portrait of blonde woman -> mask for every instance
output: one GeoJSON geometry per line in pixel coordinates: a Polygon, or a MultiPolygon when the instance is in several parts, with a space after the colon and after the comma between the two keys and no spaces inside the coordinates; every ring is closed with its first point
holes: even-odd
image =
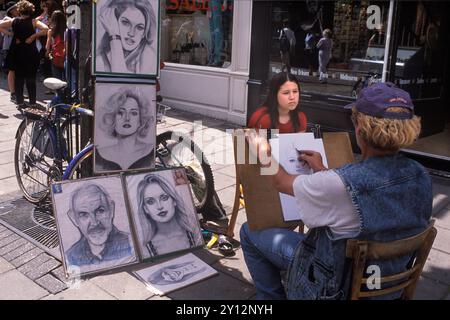
{"type": "Polygon", "coordinates": [[[157,172],[129,175],[126,177],[127,185],[127,191],[133,214],[133,219],[138,230],[138,234],[139,244],[143,258],[148,258],[197,247],[203,244],[203,242],[197,217],[186,176],[184,185],[179,183],[179,177],[176,176],[176,170],[166,170],[157,172]]]}
{"type": "Polygon", "coordinates": [[[149,85],[98,83],[96,85],[94,140],[95,147],[94,169],[96,173],[121,171],[150,168],[154,167],[154,151],[156,135],[155,110],[155,103],[151,98],[154,94],[154,87],[149,85]]]}
{"type": "Polygon", "coordinates": [[[110,74],[145,76],[155,76],[157,73],[159,60],[158,53],[158,10],[159,6],[157,0],[100,0],[96,2],[95,11],[95,47],[94,74],[110,74]]]}

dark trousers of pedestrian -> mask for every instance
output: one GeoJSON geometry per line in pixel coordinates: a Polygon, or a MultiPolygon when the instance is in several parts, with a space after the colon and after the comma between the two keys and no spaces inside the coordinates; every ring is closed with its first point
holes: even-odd
{"type": "Polygon", "coordinates": [[[35,104],[36,102],[36,75],[30,76],[24,76],[16,74],[15,79],[15,88],[17,104],[19,105],[23,103],[24,101],[24,85],[25,83],[27,88],[29,99],[29,103],[31,104],[35,104]]]}

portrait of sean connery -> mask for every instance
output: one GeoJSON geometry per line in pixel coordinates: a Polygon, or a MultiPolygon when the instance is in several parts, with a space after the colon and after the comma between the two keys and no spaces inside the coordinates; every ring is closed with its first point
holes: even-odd
{"type": "Polygon", "coordinates": [[[157,75],[159,62],[158,51],[158,33],[159,5],[158,0],[97,0],[95,5],[94,26],[95,33],[93,46],[95,51],[94,60],[94,74],[113,75],[123,76],[150,77],[157,75]]]}
{"type": "Polygon", "coordinates": [[[62,253],[67,273],[76,273],[81,274],[100,271],[124,265],[136,261],[136,256],[131,233],[120,176],[110,176],[52,184],[52,193],[55,216],[57,221],[62,253]]]}

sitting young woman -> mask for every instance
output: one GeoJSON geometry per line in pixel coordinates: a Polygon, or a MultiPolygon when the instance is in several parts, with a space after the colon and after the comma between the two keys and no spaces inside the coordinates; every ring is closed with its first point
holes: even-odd
{"type": "Polygon", "coordinates": [[[257,109],[251,116],[247,127],[261,129],[278,129],[280,133],[293,133],[306,131],[307,121],[305,114],[300,111],[300,85],[296,77],[286,72],[282,72],[275,75],[271,80],[269,88],[269,92],[266,101],[263,106],[257,109]]]}

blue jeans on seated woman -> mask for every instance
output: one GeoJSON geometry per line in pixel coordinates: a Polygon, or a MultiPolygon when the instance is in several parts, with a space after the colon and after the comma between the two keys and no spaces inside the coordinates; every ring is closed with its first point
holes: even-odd
{"type": "Polygon", "coordinates": [[[255,285],[257,292],[256,300],[275,300],[286,299],[285,291],[282,282],[282,277],[280,272],[286,271],[294,256],[297,246],[306,238],[304,234],[282,228],[274,228],[257,231],[250,231],[247,223],[242,225],[240,232],[241,246],[243,250],[246,263],[255,285]]]}

